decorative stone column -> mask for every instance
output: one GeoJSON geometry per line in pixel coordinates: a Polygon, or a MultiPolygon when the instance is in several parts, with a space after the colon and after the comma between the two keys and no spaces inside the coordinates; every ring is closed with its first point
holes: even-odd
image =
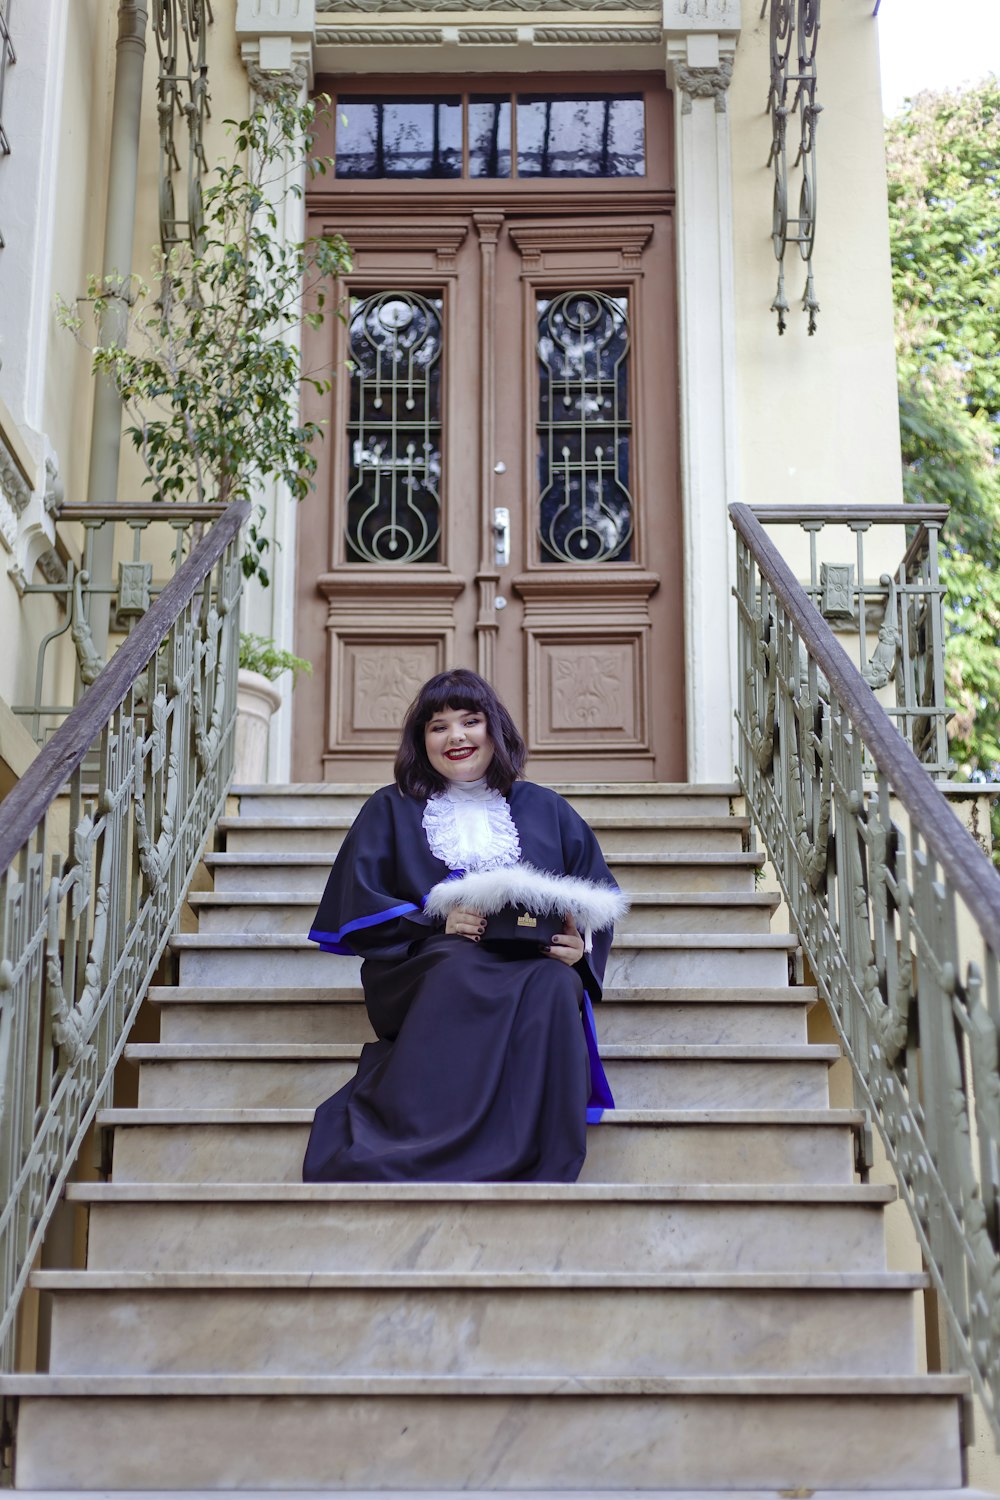
{"type": "MultiPolygon", "coordinates": [[[[313,43],[315,27],[315,0],[237,0],[236,35],[247,71],[253,104],[273,96],[279,88],[294,85],[304,100],[313,76],[313,43]]],[[[264,526],[272,544],[269,558],[270,588],[264,589],[252,579],[245,590],[244,628],[274,640],[284,649],[294,648],[297,502],[283,483],[273,479],[261,485],[259,497],[265,508],[264,526]]],[[[292,690],[281,694],[281,703],[269,722],[267,779],[278,783],[290,778],[292,734],[292,690]]],[[[279,236],[287,241],[301,241],[305,238],[304,215],[305,168],[303,163],[298,181],[304,195],[299,199],[287,194],[277,206],[279,236]]]]}
{"type": "Polygon", "coordinates": [[[727,507],[738,498],[733,214],[727,95],[741,21],[741,0],[664,0],[667,79],[673,89],[676,163],[678,300],[684,537],[685,621],[688,776],[694,782],[731,782],[735,760],[735,659],[733,621],[734,542],[727,507]]]}

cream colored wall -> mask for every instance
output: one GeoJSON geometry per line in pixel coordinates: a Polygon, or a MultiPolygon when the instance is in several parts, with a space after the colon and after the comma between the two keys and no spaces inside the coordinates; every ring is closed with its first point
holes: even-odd
{"type": "Polygon", "coordinates": [[[871,0],[843,0],[825,9],[818,51],[819,100],[817,230],[814,266],[820,309],[817,333],[810,339],[799,305],[805,273],[796,246],[786,254],[786,286],[790,308],[787,333],[779,339],[771,307],[778,269],[771,246],[770,121],[764,110],[769,72],[767,22],[759,20],[759,7],[744,0],[742,31],[730,94],[736,246],[736,301],[742,500],[746,502],[897,502],[902,500],[877,33],[871,0]]]}
{"type": "MultiPolygon", "coordinates": [[[[246,71],[240,58],[235,38],[235,0],[213,0],[214,21],[208,32],[208,50],[211,117],[206,130],[205,151],[210,170],[222,159],[231,159],[231,139],[225,120],[246,118],[249,108],[249,89],[246,71]]],[[[158,66],[155,39],[150,29],[143,80],[143,103],[132,266],[137,274],[149,282],[160,240],[158,199],[159,163],[159,142],[156,93],[158,66]]],[[[119,500],[151,500],[150,486],[143,486],[145,471],[129,440],[123,441],[118,491],[119,500]]],[[[186,132],[181,126],[176,137],[181,160],[186,162],[186,132]]],[[[174,182],[179,207],[185,202],[185,180],[182,174],[174,182]]]]}

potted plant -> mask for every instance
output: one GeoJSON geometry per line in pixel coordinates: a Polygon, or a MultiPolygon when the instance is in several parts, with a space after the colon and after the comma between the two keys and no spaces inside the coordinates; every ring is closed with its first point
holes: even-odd
{"type": "Polygon", "coordinates": [[[298,671],[312,674],[311,662],[277,646],[272,639],[245,632],[240,638],[234,780],[237,785],[257,784],[265,780],[269,724],[283,698],[274,683],[285,671],[291,671],[293,684],[298,671]]]}

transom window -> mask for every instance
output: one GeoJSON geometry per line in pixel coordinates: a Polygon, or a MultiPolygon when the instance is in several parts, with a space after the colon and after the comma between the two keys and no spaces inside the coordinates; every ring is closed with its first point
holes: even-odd
{"type": "Polygon", "coordinates": [[[389,178],[478,179],[585,177],[605,179],[646,175],[644,106],[642,94],[469,94],[459,95],[382,97],[339,96],[336,103],[336,177],[343,179],[385,179],[389,178]]]}

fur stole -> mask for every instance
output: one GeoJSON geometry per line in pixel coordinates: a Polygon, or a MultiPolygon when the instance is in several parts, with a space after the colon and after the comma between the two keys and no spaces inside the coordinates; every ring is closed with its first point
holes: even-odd
{"type": "Polygon", "coordinates": [[[472,873],[443,880],[434,886],[428,894],[424,908],[432,917],[444,919],[459,906],[491,916],[508,907],[516,907],[540,915],[571,915],[580,931],[600,931],[610,927],[629,910],[628,898],[617,888],[575,877],[550,874],[523,862],[506,868],[472,873]]]}

